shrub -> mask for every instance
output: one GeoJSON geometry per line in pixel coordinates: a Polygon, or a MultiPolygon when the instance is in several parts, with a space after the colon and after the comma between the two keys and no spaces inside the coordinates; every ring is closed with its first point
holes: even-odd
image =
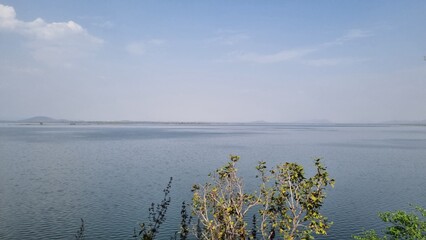
{"type": "Polygon", "coordinates": [[[354,239],[359,240],[370,240],[393,239],[422,240],[426,240],[426,209],[419,207],[415,207],[415,212],[408,213],[404,211],[400,211],[379,213],[379,217],[380,217],[382,221],[392,224],[385,229],[383,237],[379,237],[377,233],[373,230],[369,230],[364,232],[360,235],[354,237],[354,239]]]}
{"type": "Polygon", "coordinates": [[[164,196],[161,202],[157,204],[152,203],[150,209],[149,207],[149,212],[148,223],[144,223],[140,224],[140,230],[138,234],[136,234],[136,230],[134,230],[134,238],[140,237],[141,240],[150,240],[154,239],[157,234],[160,227],[166,219],[166,213],[171,200],[169,196],[172,181],[171,177],[166,188],[163,190],[164,196]]]}
{"type": "Polygon", "coordinates": [[[266,162],[260,162],[257,168],[261,182],[258,191],[253,193],[245,193],[242,179],[238,177],[236,165],[240,157],[231,155],[230,160],[224,167],[217,169],[215,173],[210,174],[211,181],[203,185],[193,185],[193,212],[199,219],[204,228],[201,239],[237,239],[256,238],[257,227],[253,226],[254,231],[249,232],[245,218],[251,209],[257,208],[260,219],[260,232],[263,239],[273,239],[279,236],[285,239],[312,239],[314,234],[320,234],[324,235],[331,224],[319,211],[325,199],[325,190],[328,185],[333,186],[334,180],[330,179],[325,167],[321,163],[320,159],[315,160],[316,174],[312,177],[306,179],[303,167],[295,163],[285,163],[267,171],[266,162]]]}

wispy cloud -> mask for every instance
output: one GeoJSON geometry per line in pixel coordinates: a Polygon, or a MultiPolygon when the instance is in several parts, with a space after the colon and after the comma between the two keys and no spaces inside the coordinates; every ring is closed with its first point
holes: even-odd
{"type": "Polygon", "coordinates": [[[0,4],[0,31],[17,34],[21,35],[27,39],[27,45],[31,50],[35,59],[51,63],[56,63],[79,57],[86,54],[92,47],[96,47],[103,43],[103,40],[89,34],[87,30],[77,23],[73,21],[61,22],[47,22],[40,18],[28,22],[20,20],[16,17],[16,13],[13,7],[0,4]]]}
{"type": "Polygon", "coordinates": [[[146,52],[146,48],[144,43],[140,42],[133,42],[131,43],[130,43],[125,46],[125,50],[130,54],[135,55],[142,55],[146,52]]]}
{"type": "Polygon", "coordinates": [[[368,61],[368,59],[364,58],[319,58],[317,59],[307,59],[301,60],[301,64],[302,63],[306,65],[317,67],[334,66],[344,64],[351,64],[368,61]]]}
{"type": "Polygon", "coordinates": [[[249,36],[244,34],[233,34],[231,35],[227,35],[217,36],[206,40],[207,43],[217,43],[223,45],[234,45],[239,43],[245,40],[249,39],[249,36]]]}
{"type": "Polygon", "coordinates": [[[96,27],[96,28],[109,29],[116,27],[116,24],[112,21],[101,16],[92,15],[88,16],[86,15],[82,15],[84,16],[78,16],[78,19],[85,20],[91,23],[90,24],[90,25],[96,27]]]}
{"type": "Polygon", "coordinates": [[[323,44],[323,46],[327,46],[340,45],[345,43],[351,41],[372,36],[374,34],[370,31],[368,31],[360,29],[351,29],[344,35],[334,40],[323,44]]]}
{"type": "Polygon", "coordinates": [[[338,65],[345,61],[344,59],[334,58],[320,58],[322,59],[317,59],[303,60],[302,62],[307,65],[319,67],[326,66],[333,66],[338,65]]]}
{"type": "Polygon", "coordinates": [[[272,63],[288,61],[304,57],[313,52],[317,50],[315,49],[311,49],[308,48],[304,49],[300,49],[284,50],[276,53],[268,54],[245,53],[236,54],[236,58],[241,61],[245,61],[259,63],[272,63]]]}
{"type": "Polygon", "coordinates": [[[244,52],[235,53],[230,54],[234,61],[241,61],[265,64],[268,63],[273,63],[291,61],[296,61],[300,63],[312,66],[332,66],[344,63],[353,63],[363,61],[366,59],[338,58],[331,58],[309,59],[309,56],[312,54],[334,46],[345,44],[346,42],[353,41],[357,39],[368,37],[372,36],[372,32],[358,29],[351,29],[344,35],[333,40],[329,42],[324,43],[315,45],[311,47],[304,47],[282,50],[274,53],[260,54],[262,53],[244,52]]]}
{"type": "Polygon", "coordinates": [[[132,42],[126,45],[125,48],[126,52],[132,55],[143,55],[148,51],[154,48],[164,45],[166,42],[166,40],[162,39],[148,39],[150,40],[142,41],[138,41],[132,42]]]}
{"type": "Polygon", "coordinates": [[[31,76],[40,75],[44,73],[45,72],[41,69],[35,67],[25,66],[19,65],[21,66],[10,65],[6,64],[2,64],[1,66],[0,64],[0,70],[2,71],[20,75],[24,75],[31,76]]]}
{"type": "Polygon", "coordinates": [[[113,28],[116,25],[111,21],[105,20],[107,21],[101,21],[92,23],[92,25],[100,28],[109,29],[113,28]]]}
{"type": "Polygon", "coordinates": [[[251,38],[247,35],[247,34],[232,30],[226,30],[220,29],[222,30],[218,30],[216,34],[212,37],[205,40],[206,43],[211,44],[229,45],[229,46],[238,44],[251,38]]]}

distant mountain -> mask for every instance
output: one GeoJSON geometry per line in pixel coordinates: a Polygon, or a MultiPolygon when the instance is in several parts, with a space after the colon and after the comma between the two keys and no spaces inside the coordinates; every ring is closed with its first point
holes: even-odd
{"type": "Polygon", "coordinates": [[[38,122],[51,123],[64,122],[68,122],[68,120],[60,119],[56,119],[44,116],[37,116],[26,119],[20,120],[19,122],[33,123],[35,122],[40,123],[38,122]]]}

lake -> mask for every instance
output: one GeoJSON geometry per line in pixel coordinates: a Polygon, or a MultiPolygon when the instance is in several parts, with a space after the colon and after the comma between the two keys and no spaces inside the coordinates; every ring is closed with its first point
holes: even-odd
{"type": "Polygon", "coordinates": [[[167,184],[169,177],[173,177],[171,192],[172,202],[167,215],[167,221],[160,229],[159,239],[168,239],[179,227],[181,202],[191,200],[191,185],[208,181],[207,174],[226,163],[230,154],[240,155],[239,172],[246,182],[249,190],[257,185],[255,166],[259,160],[266,161],[269,167],[285,162],[296,162],[304,165],[308,174],[313,173],[313,159],[321,157],[330,174],[336,181],[335,188],[327,190],[327,198],[321,212],[334,223],[327,236],[317,239],[350,239],[351,235],[370,228],[380,229],[384,226],[377,217],[377,212],[400,209],[410,210],[410,204],[426,206],[426,126],[380,125],[349,125],[215,124],[175,125],[171,124],[109,125],[32,125],[0,124],[0,239],[72,239],[80,225],[80,218],[85,219],[86,239],[132,239],[133,229],[146,220],[151,202],[159,202],[162,198],[162,190],[167,184]]]}

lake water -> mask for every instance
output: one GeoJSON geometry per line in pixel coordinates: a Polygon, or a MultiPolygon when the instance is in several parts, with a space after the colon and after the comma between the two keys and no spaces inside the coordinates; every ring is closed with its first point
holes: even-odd
{"type": "Polygon", "coordinates": [[[384,226],[377,217],[377,212],[400,209],[410,210],[409,204],[426,206],[426,126],[356,125],[133,125],[92,125],[86,126],[1,124],[0,129],[0,239],[72,239],[80,225],[80,218],[85,219],[86,239],[131,239],[134,227],[146,220],[150,203],[159,201],[170,176],[174,178],[171,191],[172,203],[168,211],[166,223],[161,227],[159,239],[168,239],[178,227],[181,202],[191,198],[191,186],[195,183],[204,183],[207,179],[207,174],[226,163],[229,154],[240,154],[239,171],[247,183],[247,188],[253,188],[256,183],[254,166],[262,159],[271,166],[288,161],[303,164],[309,175],[313,169],[313,159],[321,157],[336,182],[335,189],[329,189],[327,199],[322,211],[334,223],[327,236],[317,239],[350,239],[351,235],[370,228],[379,229],[384,226]]]}

